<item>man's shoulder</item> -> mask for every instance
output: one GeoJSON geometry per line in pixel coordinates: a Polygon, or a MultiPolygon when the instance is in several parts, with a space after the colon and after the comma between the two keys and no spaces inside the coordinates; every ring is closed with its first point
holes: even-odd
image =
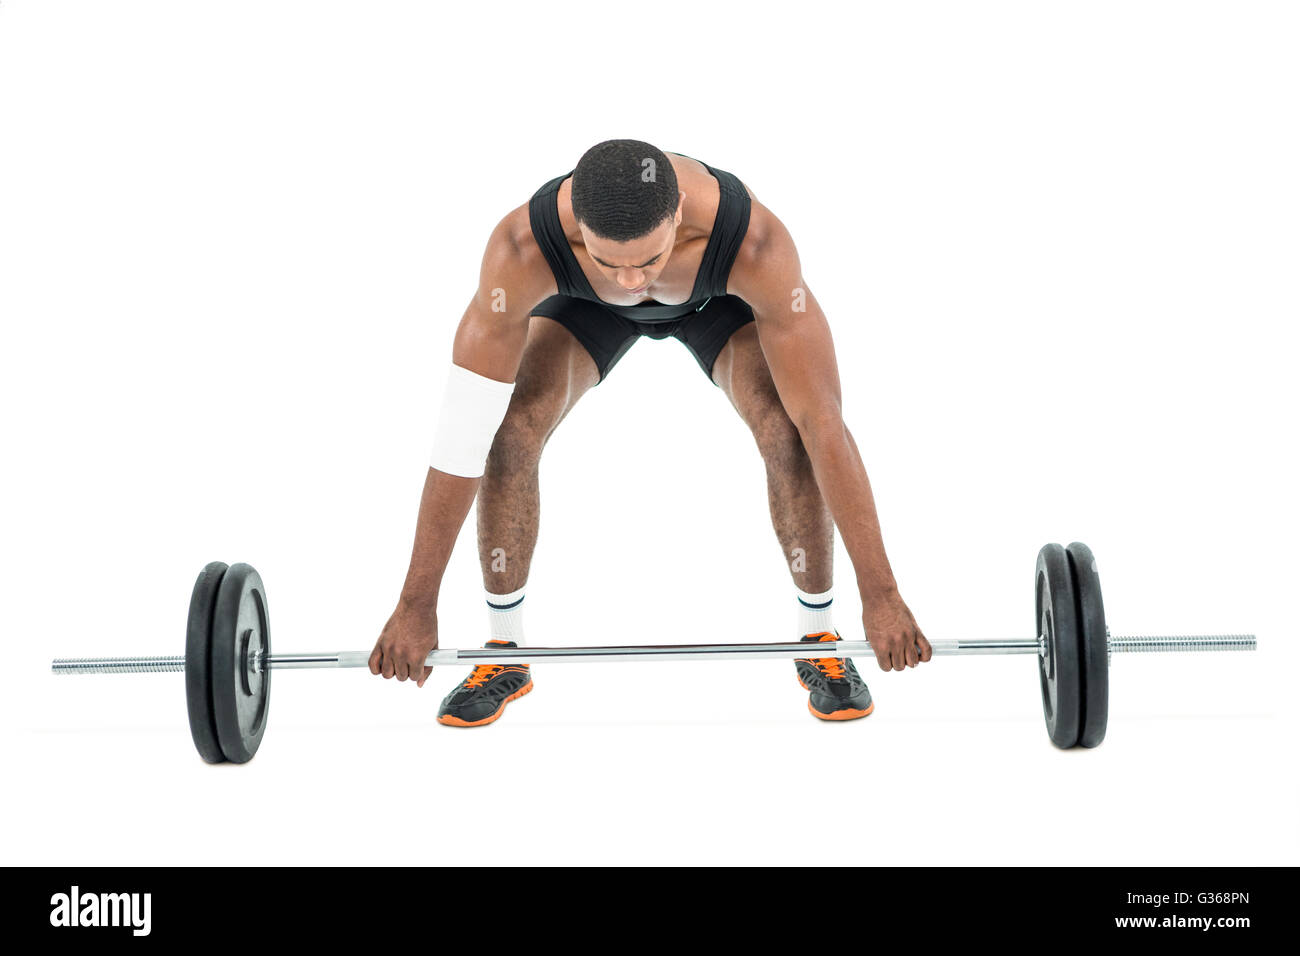
{"type": "Polygon", "coordinates": [[[489,237],[485,255],[513,268],[527,269],[545,266],[545,259],[534,237],[529,212],[529,203],[524,203],[507,213],[497,224],[489,237]]]}
{"type": "Polygon", "coordinates": [[[787,228],[773,212],[757,200],[752,199],[748,227],[736,257],[734,268],[761,268],[773,255],[783,255],[790,238],[787,228]]]}

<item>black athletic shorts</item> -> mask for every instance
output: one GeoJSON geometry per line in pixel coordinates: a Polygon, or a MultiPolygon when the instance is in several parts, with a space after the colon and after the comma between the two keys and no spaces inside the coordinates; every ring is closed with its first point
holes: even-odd
{"type": "Polygon", "coordinates": [[[659,322],[639,322],[625,318],[595,301],[556,294],[542,301],[530,314],[551,318],[569,330],[593,358],[602,381],[617,362],[640,336],[662,339],[671,336],[682,341],[712,382],[712,366],[732,334],[755,318],[750,306],[735,295],[715,296],[705,301],[702,307],[680,318],[659,322]]]}

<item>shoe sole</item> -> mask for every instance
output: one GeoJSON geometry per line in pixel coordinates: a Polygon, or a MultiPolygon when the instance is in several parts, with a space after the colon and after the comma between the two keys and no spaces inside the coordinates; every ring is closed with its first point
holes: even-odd
{"type": "Polygon", "coordinates": [[[461,727],[477,727],[492,723],[498,719],[504,711],[507,704],[529,693],[534,687],[532,679],[519,690],[502,701],[498,709],[489,716],[476,721],[465,721],[453,715],[442,715],[437,718],[437,722],[443,725],[461,727]]]}
{"type": "Polygon", "coordinates": [[[809,699],[808,710],[817,718],[830,721],[838,721],[858,719],[870,715],[874,710],[874,702],[864,710],[850,709],[841,710],[826,714],[815,709],[809,699]]]}
{"type": "MultiPolygon", "coordinates": [[[[807,706],[811,714],[823,720],[849,720],[858,719],[870,715],[874,710],[874,701],[864,710],[849,708],[828,713],[820,712],[814,708],[810,699],[807,706]]],[[[801,678],[796,678],[803,689],[811,693],[811,689],[805,684],[801,678]]]]}

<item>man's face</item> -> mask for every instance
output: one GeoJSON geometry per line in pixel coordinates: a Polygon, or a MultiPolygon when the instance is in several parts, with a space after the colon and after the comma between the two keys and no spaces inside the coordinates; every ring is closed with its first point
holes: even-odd
{"type": "Polygon", "coordinates": [[[682,194],[675,214],[661,223],[647,235],[623,243],[593,235],[584,224],[579,224],[586,251],[603,274],[631,295],[645,294],[666,267],[673,248],[677,229],[682,219],[682,194]]]}

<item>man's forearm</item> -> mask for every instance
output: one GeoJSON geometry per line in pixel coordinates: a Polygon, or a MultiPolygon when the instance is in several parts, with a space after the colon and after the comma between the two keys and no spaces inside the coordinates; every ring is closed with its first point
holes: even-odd
{"type": "Polygon", "coordinates": [[[800,433],[812,463],[816,480],[851,559],[864,604],[897,592],[897,585],[885,551],[871,486],[855,442],[843,422],[837,420],[806,428],[800,433]]]}
{"type": "Polygon", "coordinates": [[[458,535],[476,495],[480,479],[455,476],[430,468],[423,489],[411,562],[401,595],[401,604],[419,610],[435,611],[441,581],[458,535]]]}

